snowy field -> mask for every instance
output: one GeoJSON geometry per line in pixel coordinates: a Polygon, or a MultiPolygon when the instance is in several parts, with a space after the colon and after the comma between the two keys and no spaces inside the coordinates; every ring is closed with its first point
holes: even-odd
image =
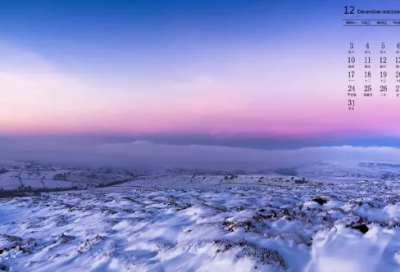
{"type": "Polygon", "coordinates": [[[362,163],[358,162],[350,163],[317,163],[296,168],[282,169],[265,169],[253,172],[240,171],[236,172],[214,172],[209,170],[183,169],[123,169],[72,167],[0,160],[0,189],[7,190],[16,190],[22,188],[31,188],[36,190],[45,189],[68,188],[77,187],[81,189],[88,187],[110,186],[121,181],[130,180],[129,186],[146,186],[150,184],[155,188],[175,188],[180,187],[199,188],[225,185],[229,184],[237,186],[246,185],[286,184],[290,185],[293,181],[305,179],[309,181],[328,183],[352,183],[362,180],[400,180],[400,165],[380,163],[362,163]]]}
{"type": "Polygon", "coordinates": [[[7,190],[16,190],[20,188],[44,189],[67,188],[75,187],[84,188],[88,185],[93,186],[110,183],[131,178],[131,176],[124,173],[113,173],[112,170],[103,168],[76,168],[61,166],[54,166],[41,164],[18,162],[0,160],[0,189],[7,190]]]}
{"type": "Polygon", "coordinates": [[[400,183],[387,181],[364,182],[329,185],[312,183],[302,184],[270,184],[256,187],[226,188],[215,186],[211,188],[168,189],[121,187],[115,191],[111,188],[70,193],[55,193],[34,197],[7,199],[0,199],[0,269],[11,271],[184,271],[257,271],[354,272],[400,271],[400,183]]]}

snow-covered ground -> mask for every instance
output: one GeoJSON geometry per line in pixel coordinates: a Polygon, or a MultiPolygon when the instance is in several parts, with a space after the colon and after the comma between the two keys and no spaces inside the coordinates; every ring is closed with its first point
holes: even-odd
{"type": "Polygon", "coordinates": [[[101,184],[106,184],[121,180],[125,180],[131,178],[131,176],[125,173],[127,171],[114,172],[110,169],[104,168],[76,168],[61,166],[55,166],[31,163],[4,161],[0,161],[0,188],[6,190],[14,190],[23,187],[30,187],[33,189],[43,189],[66,188],[76,187],[81,188],[85,188],[87,185],[94,186],[101,184]]]}
{"type": "Polygon", "coordinates": [[[346,181],[352,181],[362,179],[381,179],[400,178],[400,164],[382,163],[354,162],[323,162],[301,167],[297,169],[298,175],[308,177],[312,177],[319,180],[324,180],[328,179],[346,181]]]}
{"type": "MultiPolygon", "coordinates": [[[[258,186],[250,184],[239,184],[237,188],[223,188],[234,184],[223,183],[201,188],[173,189],[156,189],[151,180],[142,180],[140,186],[148,188],[134,188],[134,183],[116,188],[112,187],[71,193],[55,193],[32,197],[0,200],[0,268],[16,271],[234,271],[255,271],[354,272],[400,271],[400,183],[396,181],[369,181],[354,183],[338,183],[334,185],[319,183],[296,184],[292,182],[274,182],[258,186]]],[[[195,177],[196,183],[207,182],[207,178],[195,177]]]]}
{"type": "Polygon", "coordinates": [[[341,163],[333,162],[318,163],[290,169],[266,169],[255,172],[238,171],[234,172],[222,172],[194,169],[121,169],[72,167],[48,165],[33,163],[5,161],[0,161],[0,189],[9,190],[14,190],[21,187],[29,187],[36,189],[68,188],[75,187],[81,188],[92,187],[98,187],[98,185],[112,185],[116,182],[128,180],[132,180],[131,185],[151,184],[157,187],[172,188],[187,186],[195,188],[228,183],[237,185],[244,184],[255,184],[262,185],[273,183],[293,182],[304,178],[309,181],[329,183],[352,183],[362,180],[400,180],[400,165],[379,163],[364,163],[356,162],[341,163]]]}

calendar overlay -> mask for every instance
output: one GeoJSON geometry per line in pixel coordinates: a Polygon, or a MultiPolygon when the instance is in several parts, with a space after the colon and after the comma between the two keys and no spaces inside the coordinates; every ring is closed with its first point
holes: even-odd
{"type": "Polygon", "coordinates": [[[400,27],[400,18],[398,19],[343,19],[344,24],[342,25],[347,26],[356,26],[354,27],[360,26],[369,27],[367,26],[374,27],[372,26],[389,27],[400,27]]]}
{"type": "Polygon", "coordinates": [[[348,46],[347,68],[348,86],[347,94],[348,100],[348,110],[354,110],[356,98],[360,96],[366,98],[374,96],[387,97],[396,97],[400,100],[400,41],[394,44],[390,44],[385,42],[375,43],[356,43],[350,42],[348,46]],[[391,54],[389,58],[389,52],[395,52],[395,54],[391,54]]]}
{"type": "MultiPolygon", "coordinates": [[[[356,99],[369,99],[372,97],[382,97],[382,99],[390,97],[400,100],[400,34],[397,41],[392,42],[371,40],[353,42],[349,42],[347,54],[347,105],[349,110],[356,110],[356,99]]],[[[393,35],[398,35],[400,31],[400,10],[365,10],[352,6],[345,6],[344,11],[345,17],[342,22],[344,27],[353,27],[394,28],[399,27],[393,35]],[[393,18],[383,18],[389,15],[393,18]]]]}

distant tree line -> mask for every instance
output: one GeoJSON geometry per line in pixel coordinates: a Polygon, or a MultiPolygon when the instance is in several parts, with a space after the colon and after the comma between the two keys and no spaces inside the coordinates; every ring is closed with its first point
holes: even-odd
{"type": "Polygon", "coordinates": [[[59,192],[64,191],[68,191],[79,190],[79,187],[75,186],[63,188],[62,187],[52,188],[36,188],[34,189],[30,186],[19,186],[17,190],[5,190],[1,188],[0,189],[0,198],[21,197],[40,195],[42,193],[59,192]]]}
{"type": "Polygon", "coordinates": [[[67,177],[65,173],[60,173],[58,174],[57,174],[53,176],[53,180],[61,180],[66,181],[67,179],[67,177]]]}
{"type": "Polygon", "coordinates": [[[119,185],[132,180],[132,178],[130,178],[128,179],[122,180],[110,182],[111,183],[101,183],[96,185],[95,187],[98,188],[110,187],[111,186],[119,185]]]}

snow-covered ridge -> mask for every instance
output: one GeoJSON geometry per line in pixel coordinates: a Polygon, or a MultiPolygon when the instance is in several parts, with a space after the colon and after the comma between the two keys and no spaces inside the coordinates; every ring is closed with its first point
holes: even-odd
{"type": "Polygon", "coordinates": [[[291,183],[305,179],[307,181],[335,183],[340,182],[356,182],[362,180],[400,180],[400,165],[394,164],[361,162],[351,163],[320,163],[294,168],[268,169],[253,172],[245,171],[222,171],[198,169],[138,169],[134,168],[128,169],[102,168],[92,168],[57,166],[32,163],[0,161],[0,189],[12,190],[24,188],[43,189],[49,190],[59,188],[75,188],[79,189],[112,186],[128,181],[134,186],[150,184],[160,188],[165,187],[183,186],[195,188],[229,183],[233,185],[237,184],[262,185],[279,182],[283,183],[287,182],[291,183]]]}

